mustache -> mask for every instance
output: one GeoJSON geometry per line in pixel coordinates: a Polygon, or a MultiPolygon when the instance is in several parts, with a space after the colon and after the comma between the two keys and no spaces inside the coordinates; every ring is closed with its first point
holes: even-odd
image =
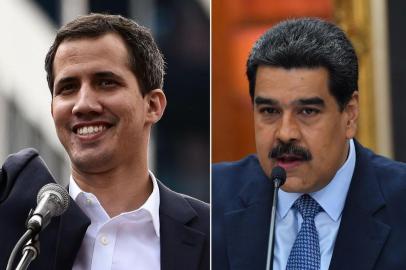
{"type": "Polygon", "coordinates": [[[268,156],[271,159],[279,159],[283,157],[285,155],[292,155],[300,157],[301,159],[305,161],[309,161],[312,159],[312,155],[310,151],[307,149],[303,147],[296,145],[293,143],[284,143],[282,142],[275,146],[270,152],[268,156]]]}

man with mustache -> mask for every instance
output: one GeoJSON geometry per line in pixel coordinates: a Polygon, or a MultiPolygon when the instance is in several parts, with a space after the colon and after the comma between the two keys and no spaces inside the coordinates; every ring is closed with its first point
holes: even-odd
{"type": "Polygon", "coordinates": [[[261,36],[253,47],[247,62],[247,73],[250,95],[252,100],[257,154],[248,156],[240,161],[213,165],[212,204],[213,270],[265,269],[266,263],[273,190],[273,185],[269,179],[272,169],[278,165],[286,170],[287,178],[278,195],[274,249],[272,266],[274,270],[313,269],[406,269],[406,258],[403,253],[406,236],[406,166],[377,155],[362,146],[354,139],[359,111],[358,72],[358,60],[353,47],[343,31],[333,24],[319,19],[306,18],[285,21],[278,24],[261,36]]]}

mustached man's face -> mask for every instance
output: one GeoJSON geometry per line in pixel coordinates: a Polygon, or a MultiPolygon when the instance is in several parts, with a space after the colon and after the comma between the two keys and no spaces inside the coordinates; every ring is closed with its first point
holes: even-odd
{"type": "Polygon", "coordinates": [[[328,184],[345,161],[347,157],[349,147],[348,140],[354,137],[356,132],[356,122],[358,115],[358,92],[354,93],[352,98],[342,112],[329,90],[329,75],[326,68],[300,68],[288,69],[264,66],[260,66],[257,71],[254,102],[254,112],[255,134],[257,153],[261,166],[266,174],[270,175],[272,168],[278,165],[285,169],[287,173],[287,181],[281,188],[288,192],[308,193],[319,190],[328,184]]]}

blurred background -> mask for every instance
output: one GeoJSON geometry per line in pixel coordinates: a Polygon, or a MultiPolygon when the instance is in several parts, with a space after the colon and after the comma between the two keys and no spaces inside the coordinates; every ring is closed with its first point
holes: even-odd
{"type": "Polygon", "coordinates": [[[58,181],[64,183],[68,182],[70,171],[68,159],[56,136],[50,112],[51,97],[46,81],[46,74],[44,70],[44,58],[54,38],[56,30],[65,23],[80,15],[95,12],[118,14],[131,18],[152,30],[153,35],[165,57],[167,65],[164,88],[168,101],[167,109],[163,118],[153,130],[150,153],[150,167],[157,177],[172,189],[209,202],[210,155],[210,0],[117,0],[113,1],[105,0],[0,0],[0,32],[1,36],[0,49],[0,134],[0,160],[2,164],[8,154],[15,152],[25,147],[37,148],[58,181]]]}
{"type": "Polygon", "coordinates": [[[273,25],[284,19],[296,17],[320,17],[334,22],[343,28],[351,39],[359,57],[360,70],[359,87],[361,112],[357,137],[364,145],[383,155],[406,162],[406,54],[406,39],[404,27],[406,23],[406,1],[397,0],[250,0],[212,0],[212,158],[213,162],[236,160],[255,151],[252,108],[249,96],[248,83],[245,74],[245,66],[250,49],[259,36],[273,25]]]}

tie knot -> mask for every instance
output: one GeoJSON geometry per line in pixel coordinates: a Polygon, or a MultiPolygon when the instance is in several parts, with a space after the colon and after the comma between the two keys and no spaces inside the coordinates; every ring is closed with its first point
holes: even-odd
{"type": "Polygon", "coordinates": [[[310,196],[308,194],[304,194],[299,198],[295,201],[294,206],[299,212],[302,216],[303,219],[307,218],[311,218],[314,219],[314,218],[319,212],[323,211],[322,207],[310,196]]]}

